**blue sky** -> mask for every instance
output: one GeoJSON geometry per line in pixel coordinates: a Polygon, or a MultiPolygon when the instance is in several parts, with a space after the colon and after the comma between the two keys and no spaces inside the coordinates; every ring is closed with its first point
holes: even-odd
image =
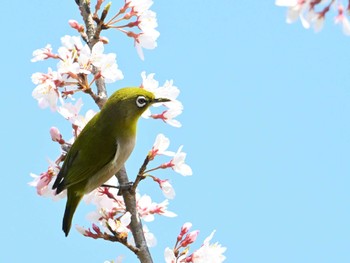
{"type": "MultiPolygon", "coordinates": [[[[330,17],[321,33],[304,30],[299,22],[290,26],[285,23],[285,9],[276,7],[273,1],[236,1],[182,0],[176,1],[156,1],[152,9],[157,12],[160,35],[157,49],[145,52],[146,61],[142,62],[137,56],[131,40],[119,34],[107,34],[112,43],[106,48],[108,52],[116,52],[119,66],[123,71],[126,79],[108,86],[109,93],[124,86],[141,84],[140,72],[156,73],[156,77],[161,83],[171,78],[181,90],[180,98],[186,109],[179,119],[184,124],[180,130],[152,120],[140,120],[137,147],[127,163],[129,174],[135,174],[158,133],[162,132],[170,138],[173,151],[182,144],[194,173],[192,177],[186,178],[172,172],[156,173],[160,178],[170,178],[178,194],[168,208],[180,216],[176,218],[158,218],[147,226],[157,236],[158,246],[151,249],[155,262],[162,262],[164,248],[173,245],[181,225],[188,221],[193,222],[193,228],[201,231],[194,250],[213,229],[217,230],[214,240],[227,247],[227,263],[310,263],[350,262],[350,211],[349,207],[350,139],[350,90],[348,78],[349,50],[350,39],[343,35],[339,26],[335,26],[330,17]]],[[[34,87],[30,80],[31,73],[46,70],[52,63],[30,63],[32,51],[49,43],[56,49],[60,46],[60,37],[67,34],[75,35],[66,22],[73,18],[81,21],[74,1],[32,1],[5,1],[2,5],[4,11],[0,19],[3,26],[1,46],[2,68],[2,99],[1,108],[3,123],[0,133],[2,140],[3,189],[0,195],[2,200],[1,235],[2,244],[1,262],[101,262],[125,255],[125,262],[138,262],[132,255],[119,245],[85,238],[74,229],[67,239],[61,230],[61,223],[65,201],[55,202],[37,196],[34,188],[28,186],[30,172],[39,174],[47,168],[47,159],[56,159],[59,148],[50,139],[48,130],[52,126],[58,126],[68,138],[70,131],[69,126],[58,114],[39,109],[31,94],[34,87]]],[[[151,181],[144,181],[140,190],[150,195],[159,202],[164,199],[151,181]]],[[[72,223],[89,226],[84,216],[94,208],[81,204],[72,223]]],[[[84,112],[93,106],[89,98],[84,98],[84,112]]],[[[118,9],[118,0],[112,6],[118,9]]]]}

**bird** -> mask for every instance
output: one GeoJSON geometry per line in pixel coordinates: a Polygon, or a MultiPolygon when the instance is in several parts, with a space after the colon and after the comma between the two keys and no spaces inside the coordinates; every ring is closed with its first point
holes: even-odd
{"type": "Polygon", "coordinates": [[[71,227],[73,216],[79,203],[84,195],[89,193],[103,184],[121,169],[133,150],[135,144],[137,123],[139,118],[146,109],[153,104],[158,103],[164,103],[170,101],[168,98],[155,98],[154,94],[142,88],[136,87],[127,87],[115,91],[109,98],[101,109],[85,126],[72,145],[65,157],[64,161],[52,187],[58,194],[67,189],[67,200],[62,225],[62,229],[67,238],[71,227]]]}

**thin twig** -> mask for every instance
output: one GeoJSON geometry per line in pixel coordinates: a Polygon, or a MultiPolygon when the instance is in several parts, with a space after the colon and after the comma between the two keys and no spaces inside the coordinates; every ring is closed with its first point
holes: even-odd
{"type": "Polygon", "coordinates": [[[142,166],[140,168],[138,174],[132,187],[130,190],[131,193],[135,194],[136,192],[137,187],[140,182],[145,178],[144,173],[145,175],[145,171],[147,168],[147,166],[150,160],[148,154],[144,161],[142,166]]]}

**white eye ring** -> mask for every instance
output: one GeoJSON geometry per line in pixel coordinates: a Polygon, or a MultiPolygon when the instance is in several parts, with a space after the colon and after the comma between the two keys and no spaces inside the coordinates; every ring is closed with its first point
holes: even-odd
{"type": "Polygon", "coordinates": [[[136,100],[136,105],[140,108],[144,107],[147,103],[147,99],[143,96],[138,96],[136,100]]]}

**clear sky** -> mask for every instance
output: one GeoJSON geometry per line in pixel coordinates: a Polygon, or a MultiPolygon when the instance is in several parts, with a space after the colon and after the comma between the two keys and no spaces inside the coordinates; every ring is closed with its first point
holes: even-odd
{"type": "MultiPolygon", "coordinates": [[[[126,165],[130,174],[136,173],[159,131],[170,137],[173,151],[182,143],[194,175],[186,178],[170,171],[156,174],[162,178],[170,178],[178,195],[170,203],[169,210],[178,214],[178,218],[158,218],[147,226],[157,237],[158,245],[151,249],[155,262],[163,262],[164,247],[173,246],[181,225],[188,221],[193,222],[193,228],[201,231],[194,248],[198,248],[203,240],[213,229],[217,230],[214,240],[227,247],[227,263],[239,263],[345,263],[350,262],[350,190],[350,131],[349,40],[330,18],[320,33],[304,30],[299,22],[290,26],[285,23],[286,10],[275,6],[274,1],[200,0],[155,1],[152,10],[157,11],[160,35],[157,49],[145,52],[146,61],[142,62],[137,55],[131,40],[119,34],[108,34],[111,43],[106,49],[117,54],[118,63],[125,76],[124,80],[108,86],[109,93],[123,86],[141,84],[140,71],[154,72],[160,83],[171,78],[181,90],[180,99],[186,108],[179,119],[184,125],[180,130],[152,120],[140,120],[137,147],[126,165]]],[[[39,109],[31,94],[34,87],[30,79],[32,73],[45,70],[56,63],[30,63],[32,51],[51,43],[55,50],[60,46],[60,37],[67,34],[77,35],[67,24],[68,19],[81,20],[74,1],[33,1],[3,1],[0,20],[2,25],[1,57],[2,61],[2,127],[0,134],[3,149],[1,161],[3,186],[0,196],[2,201],[0,262],[102,262],[126,255],[125,262],[138,262],[122,245],[85,238],[75,230],[66,238],[61,230],[61,223],[65,201],[54,202],[37,196],[34,188],[28,186],[30,172],[38,174],[47,169],[47,159],[56,159],[59,147],[51,141],[48,130],[52,126],[58,126],[68,138],[70,133],[68,123],[57,114],[39,109]]],[[[85,215],[94,208],[81,204],[72,223],[89,227],[85,215]]],[[[140,192],[150,194],[158,203],[164,199],[151,181],[144,181],[140,192]]],[[[86,96],[83,112],[89,109],[92,103],[86,96]]],[[[116,0],[112,7],[119,8],[116,0]]]]}

